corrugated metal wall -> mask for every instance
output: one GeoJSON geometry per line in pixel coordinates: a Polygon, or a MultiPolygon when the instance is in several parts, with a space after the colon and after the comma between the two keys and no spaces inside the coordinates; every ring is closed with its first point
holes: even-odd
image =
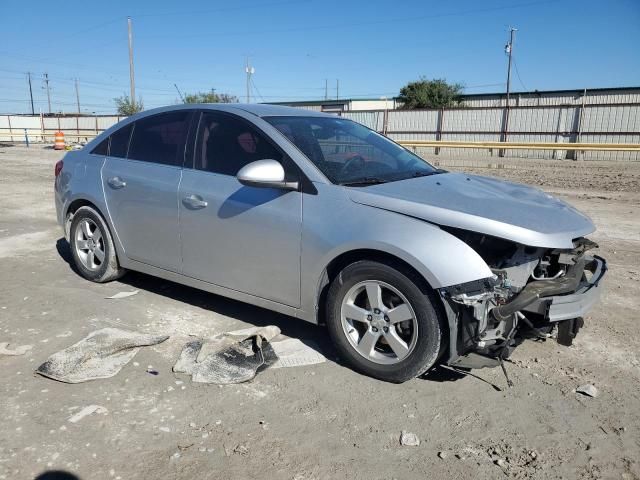
{"type": "MultiPolygon", "coordinates": [[[[576,105],[536,107],[511,107],[509,115],[507,141],[519,142],[596,143],[640,143],[640,103],[627,105],[587,105],[583,108],[580,102],[576,105]]],[[[493,141],[500,141],[502,136],[505,108],[460,108],[437,110],[395,110],[371,112],[344,112],[342,116],[355,120],[396,140],[493,141]]],[[[517,157],[549,159],[576,158],[576,151],[518,150],[507,150],[506,155],[517,157]]],[[[581,152],[580,158],[586,160],[640,160],[639,152],[603,152],[581,152]]],[[[476,149],[451,149],[441,148],[439,153],[448,154],[453,152],[460,157],[497,156],[498,150],[476,149]]],[[[425,152],[434,153],[435,148],[426,148],[425,152]]]]}
{"type": "MultiPolygon", "coordinates": [[[[587,105],[532,107],[514,107],[510,109],[507,136],[507,141],[575,143],[640,143],[640,102],[635,104],[587,105]]],[[[354,111],[342,112],[342,115],[397,140],[500,141],[503,130],[504,108],[461,108],[437,110],[402,110],[354,111]]],[[[125,117],[111,116],[53,117],[18,115],[0,115],[0,141],[24,141],[25,128],[31,141],[42,141],[43,135],[50,135],[60,129],[73,141],[78,134],[88,140],[125,117]]],[[[507,155],[518,157],[559,159],[576,157],[576,151],[512,150],[507,149],[507,155]]],[[[582,152],[579,157],[585,160],[640,160],[640,152],[582,152]]],[[[463,157],[496,156],[498,151],[483,149],[451,149],[441,148],[439,153],[463,157]]],[[[424,151],[434,152],[433,147],[424,151]]]]}
{"type": "MultiPolygon", "coordinates": [[[[640,89],[636,88],[614,90],[586,91],[586,95],[580,91],[563,92],[513,93],[510,98],[510,106],[554,106],[569,105],[596,104],[607,104],[640,103],[640,89]]],[[[506,103],[505,94],[463,96],[463,105],[466,107],[503,107],[506,103]]]]}

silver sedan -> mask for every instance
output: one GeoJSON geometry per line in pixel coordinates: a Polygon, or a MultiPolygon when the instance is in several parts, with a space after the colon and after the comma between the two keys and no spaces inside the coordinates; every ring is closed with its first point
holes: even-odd
{"type": "Polygon", "coordinates": [[[467,367],[499,365],[519,342],[528,337],[547,337],[556,329],[559,343],[570,344],[582,324],[582,316],[597,299],[606,262],[590,252],[596,245],[584,237],[595,230],[590,219],[565,203],[533,188],[483,177],[443,171],[378,133],[344,118],[292,108],[263,105],[210,105],[171,106],[134,115],[104,132],[80,151],[71,151],[56,165],[55,196],[58,219],[70,244],[77,271],[90,281],[105,282],[119,278],[127,270],[136,270],[326,326],[340,355],[360,372],[391,382],[402,382],[424,373],[437,362],[467,367]]]}

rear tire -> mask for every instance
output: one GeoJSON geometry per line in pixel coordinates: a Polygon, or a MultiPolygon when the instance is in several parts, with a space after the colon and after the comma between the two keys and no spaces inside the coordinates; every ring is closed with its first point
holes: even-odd
{"type": "Polygon", "coordinates": [[[399,383],[409,380],[426,372],[437,361],[441,347],[443,323],[438,310],[434,306],[437,300],[432,291],[425,286],[423,281],[412,272],[371,261],[359,261],[348,266],[339,273],[331,284],[328,292],[326,308],[329,333],[340,355],[357,371],[388,382],[399,383]]]}
{"type": "Polygon", "coordinates": [[[99,213],[91,207],[83,206],[76,211],[71,222],[69,233],[69,240],[71,252],[76,269],[84,278],[97,283],[103,283],[115,280],[121,277],[127,271],[119,266],[117,255],[108,226],[99,213]]]}

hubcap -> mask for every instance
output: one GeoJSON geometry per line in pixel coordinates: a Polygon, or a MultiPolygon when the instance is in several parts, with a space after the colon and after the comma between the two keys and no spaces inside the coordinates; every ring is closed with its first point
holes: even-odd
{"type": "Polygon", "coordinates": [[[104,241],[101,230],[91,219],[85,218],[80,221],[75,233],[75,248],[77,256],[80,260],[84,267],[90,270],[96,270],[100,268],[105,258],[105,252],[104,241]]]}
{"type": "Polygon", "coordinates": [[[348,291],[343,300],[341,308],[341,321],[344,332],[351,346],[363,357],[378,364],[396,364],[411,354],[416,344],[418,332],[418,324],[414,310],[404,295],[391,285],[378,281],[370,280],[356,284],[348,291]]]}

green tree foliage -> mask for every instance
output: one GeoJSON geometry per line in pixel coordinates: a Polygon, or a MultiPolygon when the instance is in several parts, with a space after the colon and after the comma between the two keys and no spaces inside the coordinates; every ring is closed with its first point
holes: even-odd
{"type": "Polygon", "coordinates": [[[129,116],[144,110],[143,102],[141,98],[137,101],[133,100],[132,101],[128,95],[124,95],[113,99],[116,104],[118,114],[121,115],[129,116]]]}
{"type": "Polygon", "coordinates": [[[185,95],[184,99],[184,103],[238,103],[238,97],[229,94],[223,93],[216,93],[213,91],[209,92],[201,92],[190,94],[185,95]]]}
{"type": "Polygon", "coordinates": [[[458,106],[461,102],[461,94],[463,86],[459,84],[449,84],[443,79],[436,79],[430,80],[423,77],[420,80],[409,83],[401,89],[398,100],[403,103],[403,108],[407,109],[424,108],[441,108],[458,106]]]}

